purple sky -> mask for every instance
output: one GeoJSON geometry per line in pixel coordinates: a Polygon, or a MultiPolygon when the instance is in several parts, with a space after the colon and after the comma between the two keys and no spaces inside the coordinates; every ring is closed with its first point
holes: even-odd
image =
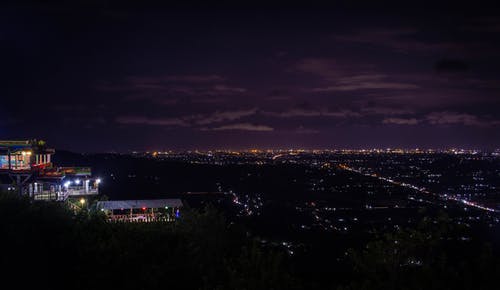
{"type": "Polygon", "coordinates": [[[44,5],[22,1],[0,6],[0,69],[1,75],[0,138],[43,138],[56,148],[84,151],[188,149],[291,148],[346,148],[399,147],[444,148],[449,147],[500,148],[500,17],[490,7],[424,6],[371,6],[322,5],[303,7],[296,5],[248,5],[244,7],[186,5],[182,7],[142,4],[138,6],[118,1],[86,1],[64,4],[54,1],[44,5]]]}

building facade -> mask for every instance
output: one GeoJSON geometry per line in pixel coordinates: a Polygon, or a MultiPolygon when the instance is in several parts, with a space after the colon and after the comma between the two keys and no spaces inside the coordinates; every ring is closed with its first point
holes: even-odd
{"type": "Polygon", "coordinates": [[[9,140],[5,141],[0,140],[0,190],[5,191],[13,191],[17,192],[21,195],[26,195],[36,200],[56,200],[63,201],[70,197],[75,197],[91,195],[97,195],[100,182],[100,179],[92,177],[91,168],[87,167],[57,167],[52,162],[52,157],[55,153],[54,149],[47,148],[46,143],[41,140],[17,140],[13,141],[9,140]]]}

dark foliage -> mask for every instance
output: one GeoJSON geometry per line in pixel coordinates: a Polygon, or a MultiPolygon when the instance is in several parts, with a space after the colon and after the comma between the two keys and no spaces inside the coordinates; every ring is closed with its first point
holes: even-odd
{"type": "Polygon", "coordinates": [[[247,238],[244,231],[228,225],[223,216],[210,206],[201,211],[189,210],[183,212],[182,218],[174,224],[156,223],[108,223],[98,214],[80,213],[76,215],[59,204],[33,202],[3,193],[0,198],[0,229],[2,233],[1,243],[3,251],[1,258],[3,284],[14,283],[16,288],[33,287],[51,287],[45,289],[170,289],[290,289],[293,281],[284,264],[284,256],[277,251],[263,248],[247,238]]]}
{"type": "Polygon", "coordinates": [[[201,210],[184,209],[180,220],[174,223],[107,223],[99,213],[80,212],[76,214],[59,203],[38,203],[9,194],[0,194],[1,267],[3,285],[14,285],[18,288],[67,289],[492,289],[500,272],[500,262],[493,248],[471,238],[467,229],[453,225],[444,213],[436,219],[424,218],[417,227],[382,232],[362,249],[354,248],[348,251],[344,259],[321,265],[298,265],[298,260],[290,258],[280,251],[262,246],[242,228],[228,221],[215,208],[208,206],[201,210]],[[323,270],[315,276],[303,270],[309,268],[323,270]]]}
{"type": "Polygon", "coordinates": [[[425,217],[416,228],[403,229],[381,234],[377,239],[368,243],[364,250],[350,250],[348,254],[353,270],[353,278],[345,289],[494,289],[500,270],[500,260],[494,254],[490,245],[482,243],[470,238],[467,228],[453,225],[446,214],[440,213],[435,222],[425,217]]]}

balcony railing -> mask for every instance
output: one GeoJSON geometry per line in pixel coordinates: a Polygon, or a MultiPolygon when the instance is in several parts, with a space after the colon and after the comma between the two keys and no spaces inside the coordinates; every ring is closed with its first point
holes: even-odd
{"type": "Polygon", "coordinates": [[[43,190],[45,191],[40,191],[36,193],[33,193],[33,198],[36,200],[53,200],[62,201],[66,200],[67,196],[65,193],[66,192],[55,191],[43,190]]]}
{"type": "Polygon", "coordinates": [[[73,189],[69,188],[68,190],[60,191],[54,191],[46,190],[40,191],[33,193],[33,198],[36,200],[51,200],[64,201],[69,197],[80,196],[93,195],[97,195],[98,193],[98,189],[94,188],[88,189],[89,190],[81,189],[73,189]]]}
{"type": "Polygon", "coordinates": [[[69,187],[66,192],[70,196],[74,196],[93,195],[97,195],[98,193],[98,189],[96,188],[90,188],[86,190],[85,188],[73,188],[69,187]]]}

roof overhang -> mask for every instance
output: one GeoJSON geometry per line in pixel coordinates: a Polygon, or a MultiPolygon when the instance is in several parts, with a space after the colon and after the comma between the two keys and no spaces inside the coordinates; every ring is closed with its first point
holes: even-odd
{"type": "Polygon", "coordinates": [[[180,207],[183,205],[181,199],[156,199],[152,200],[123,200],[105,201],[101,201],[97,202],[97,209],[107,210],[130,209],[155,208],[176,207],[180,207]]]}

